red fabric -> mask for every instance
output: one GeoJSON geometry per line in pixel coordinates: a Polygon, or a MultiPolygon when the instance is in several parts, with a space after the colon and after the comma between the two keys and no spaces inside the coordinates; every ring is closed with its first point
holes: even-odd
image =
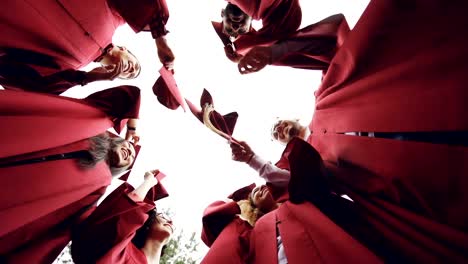
{"type": "MultiPolygon", "coordinates": [[[[110,182],[111,178],[108,166],[103,161],[90,169],[80,169],[73,159],[60,160],[0,168],[0,177],[5,189],[0,195],[0,215],[3,221],[0,230],[0,253],[11,263],[45,263],[53,261],[60,251],[69,242],[69,229],[91,205],[95,203],[110,182]]],[[[7,91],[0,91],[0,122],[8,128],[0,130],[1,143],[0,164],[6,161],[19,160],[86,149],[88,145],[88,138],[104,132],[113,125],[106,113],[79,100],[62,97],[25,92],[7,91]]]]}
{"type": "Polygon", "coordinates": [[[236,214],[240,214],[240,209],[236,202],[229,202],[217,201],[206,208],[202,220],[203,226],[201,238],[206,245],[210,247],[210,249],[201,262],[202,264],[219,263],[229,263],[236,264],[245,263],[245,259],[247,255],[249,246],[248,246],[250,230],[253,228],[247,222],[239,218],[236,214]]]}
{"type": "Polygon", "coordinates": [[[119,135],[121,130],[125,125],[129,117],[130,118],[139,118],[140,100],[140,89],[134,86],[130,86],[124,85],[100,91],[92,94],[83,99],[86,103],[104,111],[110,116],[114,118],[112,120],[114,123],[114,128],[119,135]]]}
{"type": "MultiPolygon", "coordinates": [[[[0,238],[0,244],[2,247],[2,257],[0,259],[6,263],[52,263],[71,239],[71,228],[76,224],[82,221],[94,208],[90,207],[104,194],[106,187],[103,187],[87,195],[83,198],[36,220],[9,234],[0,238]],[[19,243],[23,245],[18,247],[19,243]]],[[[86,190],[87,186],[74,186],[78,189],[69,195],[74,196],[86,190]]],[[[51,202],[56,205],[58,203],[50,199],[45,202],[51,202]]],[[[61,198],[70,199],[61,195],[61,198]]],[[[28,213],[33,213],[33,211],[28,211],[28,213]]],[[[70,176],[77,176],[75,174],[70,176]]],[[[38,205],[37,202],[34,206],[38,205]]]]}
{"type": "MultiPolygon", "coordinates": [[[[454,246],[452,252],[442,253],[438,245],[429,243],[432,232],[440,224],[466,238],[468,227],[468,195],[465,189],[468,184],[468,149],[463,147],[342,135],[338,133],[355,131],[388,132],[468,131],[466,99],[468,95],[466,87],[468,66],[467,38],[464,33],[468,25],[463,11],[468,7],[466,1],[422,1],[372,1],[336,55],[316,95],[316,108],[310,128],[312,132],[309,142],[319,151],[329,167],[334,170],[337,183],[355,194],[355,200],[368,201],[362,205],[370,216],[381,219],[377,229],[392,229],[393,235],[386,237],[410,258],[419,261],[430,259],[441,261],[449,259],[459,260],[459,251],[454,246]],[[413,237],[412,231],[400,227],[409,219],[411,224],[428,232],[429,237],[413,237]],[[386,210],[402,221],[385,221],[383,215],[386,210]],[[410,212],[417,216],[407,218],[402,215],[410,212]],[[422,247],[423,243],[426,249],[415,251],[412,247],[422,247]]],[[[437,236],[442,241],[449,240],[453,233],[446,231],[437,236]]]]}
{"type": "Polygon", "coordinates": [[[468,65],[465,60],[468,56],[468,51],[464,48],[467,41],[463,33],[468,23],[461,10],[467,5],[465,1],[452,1],[449,5],[440,0],[423,1],[414,0],[410,1],[372,1],[332,61],[328,72],[324,77],[323,82],[316,93],[316,108],[311,126],[312,133],[317,134],[362,131],[371,132],[452,131],[468,131],[468,121],[465,117],[466,111],[465,101],[468,96],[466,87],[468,65]]]}
{"type": "MultiPolygon", "coordinates": [[[[92,0],[78,1],[62,0],[58,1],[50,0],[29,1],[25,0],[8,0],[3,2],[3,7],[0,15],[2,22],[0,26],[0,32],[9,38],[0,39],[0,46],[24,49],[51,56],[55,59],[61,70],[68,69],[78,69],[88,64],[100,55],[107,45],[112,42],[112,37],[117,27],[124,23],[123,19],[110,9],[106,0],[92,0]]],[[[39,72],[43,75],[51,72],[39,72]]]]}
{"type": "Polygon", "coordinates": [[[142,226],[148,218],[148,212],[155,207],[154,202],[149,200],[141,202],[136,202],[127,195],[134,190],[129,184],[124,183],[107,197],[86,220],[81,226],[75,230],[72,241],[72,255],[75,263],[139,263],[147,263],[146,257],[143,252],[136,247],[131,241],[135,235],[136,231],[142,226]]]}
{"type": "MultiPolygon", "coordinates": [[[[145,29],[146,26],[151,26],[151,24],[157,21],[161,21],[161,25],[158,27],[164,27],[168,20],[169,16],[169,11],[165,0],[152,0],[140,1],[118,0],[107,0],[109,6],[124,19],[135,32],[139,32],[145,29]]],[[[165,31],[162,29],[153,29],[159,31],[165,31]]]]}
{"type": "Polygon", "coordinates": [[[453,263],[465,262],[468,258],[468,237],[466,233],[466,196],[465,192],[468,156],[466,148],[414,142],[403,142],[381,139],[355,139],[340,135],[329,135],[326,139],[333,144],[325,154],[325,157],[338,159],[338,165],[328,162],[327,166],[334,176],[334,187],[352,198],[360,207],[359,211],[371,230],[375,229],[374,234],[380,234],[389,248],[414,261],[441,261],[446,260],[453,263]],[[348,151],[339,156],[337,146],[347,147],[348,151]],[[365,148],[356,148],[356,142],[360,142],[365,148]]]}
{"type": "Polygon", "coordinates": [[[2,48],[2,51],[6,53],[0,56],[0,84],[6,89],[13,89],[30,90],[37,92],[56,94],[60,94],[72,87],[84,83],[86,75],[83,71],[74,70],[70,69],[62,71],[58,71],[49,75],[43,76],[31,66],[27,64],[40,65],[44,67],[56,68],[57,66],[52,57],[29,51],[7,48],[2,48]]]}
{"type": "Polygon", "coordinates": [[[100,55],[108,44],[112,42],[112,37],[116,29],[126,22],[137,32],[150,22],[155,12],[161,12],[162,17],[168,18],[167,7],[164,0],[152,1],[105,0],[85,0],[81,1],[65,0],[39,0],[35,1],[21,0],[7,0],[2,2],[2,8],[0,12],[0,31],[4,37],[0,39],[0,48],[17,48],[36,52],[53,57],[58,65],[59,69],[45,68],[36,68],[42,76],[66,69],[78,69],[89,64],[100,55]]]}
{"type": "Polygon", "coordinates": [[[267,214],[258,220],[252,232],[250,240],[251,255],[248,263],[270,264],[278,263],[276,235],[276,226],[281,236],[287,259],[289,264],[312,263],[320,262],[327,263],[382,263],[375,255],[346,233],[346,232],[336,225],[311,203],[293,204],[289,202],[284,202],[278,209],[267,214]]]}
{"type": "Polygon", "coordinates": [[[305,69],[320,70],[326,70],[328,67],[330,62],[348,34],[350,30],[345,18],[342,14],[338,14],[326,18],[314,24],[308,26],[299,30],[294,34],[289,37],[284,41],[292,41],[304,43],[306,48],[294,52],[288,53],[273,62],[272,65],[279,66],[286,66],[305,69]]]}
{"type": "Polygon", "coordinates": [[[340,188],[360,206],[360,213],[377,235],[381,235],[387,246],[413,262],[463,262],[467,261],[468,199],[466,188],[468,184],[468,147],[342,135],[338,133],[359,131],[380,132],[409,132],[468,131],[466,112],[468,57],[466,31],[468,24],[464,10],[468,7],[466,1],[413,1],[371,1],[357,24],[333,59],[320,87],[316,93],[316,108],[310,128],[312,133],[308,141],[319,151],[334,176],[336,188],[340,188]]]}
{"type": "Polygon", "coordinates": [[[300,26],[302,15],[298,0],[229,0],[227,1],[237,6],[243,11],[254,19],[257,20],[262,20],[263,27],[258,31],[252,31],[246,34],[242,35],[234,42],[237,52],[244,54],[254,46],[270,44],[275,41],[286,38],[289,35],[296,31],[300,26]]]}
{"type": "Polygon", "coordinates": [[[280,205],[278,209],[268,213],[257,221],[251,235],[249,263],[278,263],[277,248],[277,228],[281,237],[288,263],[313,263],[317,262],[334,263],[377,263],[381,262],[372,252],[348,234],[337,224],[335,214],[326,208],[332,205],[329,200],[330,191],[324,183],[326,175],[324,172],[320,155],[304,141],[294,138],[287,146],[283,154],[290,162],[289,168],[291,173],[291,177],[288,188],[290,201],[286,201],[280,205]],[[318,208],[326,209],[325,212],[318,208]]]}

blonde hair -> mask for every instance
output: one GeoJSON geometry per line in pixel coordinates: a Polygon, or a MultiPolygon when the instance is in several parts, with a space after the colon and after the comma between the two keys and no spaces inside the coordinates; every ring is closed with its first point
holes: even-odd
{"type": "Polygon", "coordinates": [[[255,207],[250,199],[245,199],[237,202],[241,210],[241,212],[240,216],[245,220],[252,226],[254,226],[257,220],[265,214],[259,209],[255,207]]]}

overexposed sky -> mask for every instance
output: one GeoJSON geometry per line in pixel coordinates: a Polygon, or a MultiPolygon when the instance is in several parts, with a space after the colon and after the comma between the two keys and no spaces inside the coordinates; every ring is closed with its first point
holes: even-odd
{"type": "MultiPolygon", "coordinates": [[[[320,84],[321,72],[269,66],[257,73],[246,75],[240,75],[237,70],[237,65],[231,62],[225,57],[222,43],[212,28],[210,20],[219,20],[221,9],[227,2],[220,0],[197,1],[177,0],[167,0],[171,15],[167,27],[170,32],[167,37],[176,57],[175,66],[175,78],[183,95],[197,105],[204,87],[212,93],[216,110],[224,114],[234,111],[238,112],[239,116],[234,134],[235,139],[247,141],[257,154],[274,163],[280,156],[283,146],[270,140],[270,128],[277,117],[290,118],[300,118],[303,124],[308,124],[312,117],[314,106],[314,98],[313,93],[320,84]]],[[[139,59],[142,66],[142,72],[136,80],[107,82],[101,82],[71,89],[64,95],[74,97],[84,97],[96,90],[126,84],[138,86],[142,91],[141,119],[138,129],[142,137],[141,142],[142,148],[129,181],[135,186],[142,182],[144,171],[152,169],[160,169],[168,176],[163,182],[171,196],[157,203],[159,207],[170,207],[173,212],[175,225],[189,232],[201,230],[201,219],[204,208],[213,201],[223,199],[234,190],[255,181],[260,182],[256,173],[243,163],[232,161],[229,146],[226,141],[206,128],[189,112],[185,113],[180,109],[172,111],[159,104],[152,92],[152,87],[158,75],[158,70],[161,66],[158,59],[154,42],[149,33],[135,34],[125,25],[119,29],[114,37],[114,43],[128,47],[139,59]]],[[[312,0],[300,0],[303,14],[302,27],[309,25],[333,14],[344,13],[351,27],[355,24],[369,0],[328,0],[324,1],[312,0]]],[[[202,255],[207,249],[200,240],[200,251],[202,255]]],[[[92,69],[97,65],[91,65],[86,69],[92,69]]],[[[115,187],[120,183],[116,182],[112,185],[115,187]]]]}

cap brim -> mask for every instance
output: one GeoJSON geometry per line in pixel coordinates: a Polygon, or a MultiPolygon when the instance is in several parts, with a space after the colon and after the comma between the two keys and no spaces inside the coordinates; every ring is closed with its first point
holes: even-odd
{"type": "Polygon", "coordinates": [[[249,195],[256,186],[256,185],[257,184],[253,183],[249,185],[248,185],[237,190],[228,196],[228,198],[234,200],[234,201],[238,201],[242,200],[247,199],[249,195]]]}

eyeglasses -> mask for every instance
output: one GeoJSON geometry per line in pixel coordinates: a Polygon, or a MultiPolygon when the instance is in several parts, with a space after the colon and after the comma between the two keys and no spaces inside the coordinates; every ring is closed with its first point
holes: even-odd
{"type": "Polygon", "coordinates": [[[158,213],[157,212],[156,217],[158,217],[166,221],[167,222],[171,222],[172,224],[172,220],[167,214],[163,213],[158,213]]]}

